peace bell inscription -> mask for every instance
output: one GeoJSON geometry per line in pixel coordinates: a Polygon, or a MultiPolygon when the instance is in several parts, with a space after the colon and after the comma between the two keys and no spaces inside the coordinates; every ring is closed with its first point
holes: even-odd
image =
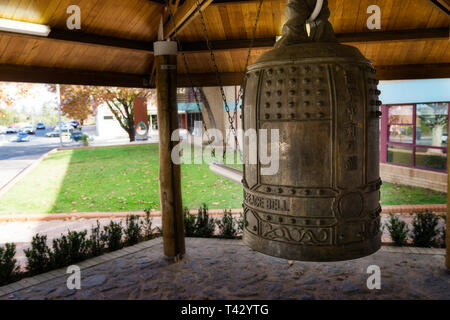
{"type": "Polygon", "coordinates": [[[381,246],[379,192],[381,184],[379,173],[379,94],[375,72],[371,64],[356,48],[339,44],[335,38],[332,27],[328,21],[329,13],[326,0],[315,21],[308,20],[317,1],[289,1],[286,13],[288,20],[283,29],[283,36],[277,43],[274,49],[262,55],[248,70],[243,112],[243,130],[279,130],[279,171],[273,175],[262,175],[260,164],[252,164],[249,160],[249,145],[244,143],[244,207],[245,219],[244,242],[257,251],[282,258],[309,261],[333,261],[359,258],[376,252],[381,246]]]}

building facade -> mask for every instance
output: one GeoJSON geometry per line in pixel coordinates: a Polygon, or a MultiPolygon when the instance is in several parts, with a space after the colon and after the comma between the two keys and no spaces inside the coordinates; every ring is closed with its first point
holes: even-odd
{"type": "Polygon", "coordinates": [[[383,113],[380,125],[380,147],[381,175],[384,181],[413,185],[424,187],[444,192],[447,190],[447,159],[448,117],[450,106],[450,79],[437,79],[435,80],[398,81],[382,82],[380,86],[382,93],[381,98],[384,104],[381,109],[383,113]]]}

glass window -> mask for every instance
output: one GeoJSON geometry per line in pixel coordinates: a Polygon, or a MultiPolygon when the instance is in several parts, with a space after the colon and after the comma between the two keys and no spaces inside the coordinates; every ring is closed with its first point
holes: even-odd
{"type": "Polygon", "coordinates": [[[413,106],[411,105],[407,105],[403,106],[391,106],[389,109],[389,124],[404,124],[402,125],[409,124],[413,125],[413,106]]]}
{"type": "Polygon", "coordinates": [[[416,167],[425,168],[425,169],[444,170],[446,169],[447,155],[443,149],[430,148],[416,147],[415,157],[416,167]]]}
{"type": "Polygon", "coordinates": [[[416,145],[422,145],[438,147],[447,147],[447,135],[448,113],[448,103],[431,103],[427,104],[417,104],[416,129],[416,145]]]}
{"type": "Polygon", "coordinates": [[[394,164],[398,164],[412,166],[412,156],[413,152],[412,151],[412,147],[393,145],[388,145],[387,152],[387,161],[394,164]]]}
{"type": "Polygon", "coordinates": [[[405,143],[412,144],[413,142],[413,132],[414,130],[412,125],[390,125],[389,128],[389,140],[390,142],[401,143],[405,143]]]}
{"type": "Polygon", "coordinates": [[[395,106],[384,106],[382,111],[388,113],[388,117],[382,119],[382,127],[381,140],[387,142],[381,146],[381,154],[386,156],[381,159],[385,162],[424,169],[447,171],[447,150],[449,110],[449,102],[443,103],[431,103],[395,106]]]}

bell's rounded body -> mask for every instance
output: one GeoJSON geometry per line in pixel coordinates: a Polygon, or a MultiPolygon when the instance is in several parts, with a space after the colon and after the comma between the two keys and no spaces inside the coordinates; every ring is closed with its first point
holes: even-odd
{"type": "Polygon", "coordinates": [[[270,153],[272,141],[271,130],[278,130],[279,167],[275,174],[264,174],[262,169],[269,166],[259,162],[262,146],[266,148],[261,136],[257,136],[258,161],[252,163],[249,140],[244,138],[244,202],[245,224],[243,241],[254,250],[270,255],[287,259],[307,261],[333,261],[354,259],[372,254],[381,247],[380,219],[379,134],[379,106],[377,84],[373,67],[356,48],[335,43],[306,43],[274,49],[262,55],[257,62],[248,68],[243,114],[243,130],[253,129],[257,132],[267,128],[268,143],[266,152],[270,153]]]}

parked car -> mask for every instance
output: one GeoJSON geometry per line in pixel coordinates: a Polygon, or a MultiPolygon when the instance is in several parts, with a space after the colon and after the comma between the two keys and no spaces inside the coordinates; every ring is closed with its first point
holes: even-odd
{"type": "Polygon", "coordinates": [[[3,126],[0,126],[0,134],[5,134],[7,131],[7,127],[3,126]]]}
{"type": "Polygon", "coordinates": [[[17,136],[17,138],[16,142],[28,142],[30,141],[29,136],[26,132],[19,132],[17,136]]]}
{"type": "Polygon", "coordinates": [[[88,141],[93,141],[93,138],[88,135],[89,134],[84,133],[81,131],[74,131],[71,135],[71,140],[74,140],[72,141],[77,142],[82,141],[84,135],[86,137],[88,141]]]}
{"type": "Polygon", "coordinates": [[[448,132],[444,132],[442,136],[442,144],[445,145],[447,144],[448,138],[448,132]]]}
{"type": "Polygon", "coordinates": [[[37,122],[36,129],[37,130],[45,130],[46,128],[45,124],[41,122],[39,122],[38,124],[37,122]]]}
{"type": "Polygon", "coordinates": [[[26,126],[24,127],[19,131],[24,132],[28,134],[32,134],[31,135],[35,134],[35,130],[33,126],[26,126]]]}
{"type": "Polygon", "coordinates": [[[78,142],[82,140],[83,138],[83,134],[84,136],[83,132],[79,131],[74,131],[76,132],[72,132],[71,137],[70,137],[72,141],[78,142]]]}
{"type": "MultiPolygon", "coordinates": [[[[61,132],[60,128],[58,127],[57,126],[54,130],[46,134],[47,137],[59,137],[61,132]]],[[[63,127],[62,130],[62,135],[69,135],[73,132],[73,128],[69,127],[63,127]]]]}
{"type": "Polygon", "coordinates": [[[18,129],[17,128],[13,126],[9,126],[7,129],[6,133],[8,134],[11,133],[17,133],[18,131],[18,129]]]}

